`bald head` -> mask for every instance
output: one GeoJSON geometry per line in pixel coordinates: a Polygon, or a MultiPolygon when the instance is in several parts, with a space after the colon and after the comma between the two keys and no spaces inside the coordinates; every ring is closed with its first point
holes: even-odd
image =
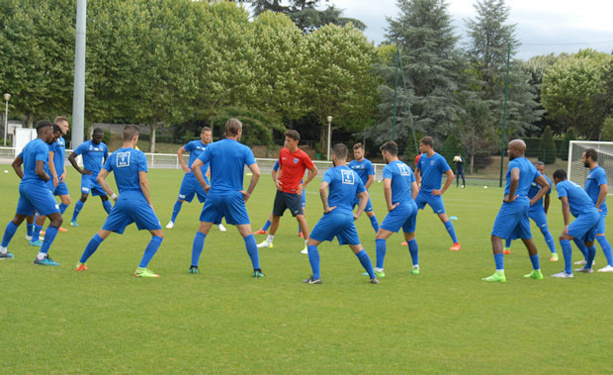
{"type": "Polygon", "coordinates": [[[526,145],[524,141],[520,139],[516,139],[509,142],[508,147],[507,153],[508,153],[510,160],[523,156],[526,150],[526,145]]]}

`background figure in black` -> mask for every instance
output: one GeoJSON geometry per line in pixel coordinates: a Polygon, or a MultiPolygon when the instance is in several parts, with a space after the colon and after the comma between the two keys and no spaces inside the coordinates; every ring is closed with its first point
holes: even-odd
{"type": "Polygon", "coordinates": [[[457,153],[453,160],[454,163],[456,163],[456,187],[459,187],[459,182],[460,176],[462,179],[462,188],[465,188],[464,164],[464,159],[461,155],[460,153],[457,153]]]}

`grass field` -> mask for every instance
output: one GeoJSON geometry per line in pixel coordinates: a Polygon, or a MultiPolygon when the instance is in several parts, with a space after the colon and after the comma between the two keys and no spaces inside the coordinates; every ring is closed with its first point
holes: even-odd
{"type": "MultiPolygon", "coordinates": [[[[2,331],[0,365],[1,373],[416,373],[611,373],[612,274],[577,274],[574,280],[551,279],[548,275],[563,270],[563,262],[551,263],[540,231],[533,234],[540,252],[545,281],[522,278],[531,268],[525,249],[519,242],[505,259],[507,283],[494,285],[480,280],[494,271],[489,234],[503,194],[500,188],[469,186],[465,189],[450,188],[445,197],[448,214],[459,219],[454,222],[463,251],[449,252],[451,242],[442,224],[429,208],[418,215],[417,232],[420,254],[421,276],[410,275],[410,257],[399,233],[389,239],[385,276],[379,285],[370,285],[351,249],[327,242],[320,247],[323,285],[305,285],[300,280],[310,275],[309,259],[298,252],[304,246],[297,234],[297,222],[286,214],[272,248],[259,251],[266,278],[253,280],[251,266],[242,240],[232,225],[225,234],[214,229],[207,237],[198,275],[187,274],[201,204],[184,204],[174,229],[165,231],[165,241],[149,267],[162,275],[160,279],[139,279],[131,276],[151,235],[129,226],[124,235],[111,235],[88,262],[88,270],[79,274],[72,270],[88,241],[104,222],[104,212],[99,199],[90,197],[79,217],[80,229],[67,226],[79,191],[79,178],[72,170],[67,178],[73,201],[64,217],[68,232],[58,234],[50,253],[61,267],[42,267],[31,264],[37,251],[25,242],[25,223],[18,231],[9,247],[16,259],[0,261],[2,331]]],[[[149,176],[154,206],[163,226],[168,222],[183,172],[171,170],[151,170],[149,176]]],[[[247,206],[255,229],[263,224],[271,210],[274,193],[270,176],[264,176],[247,206]]],[[[0,207],[0,227],[2,231],[16,210],[18,178],[12,173],[1,173],[0,193],[5,203],[0,207]]],[[[307,217],[311,229],[322,213],[316,179],[307,192],[307,217]]],[[[366,216],[357,221],[363,245],[375,261],[374,233],[366,216]]],[[[555,239],[562,229],[561,207],[554,191],[549,219],[555,239]]],[[[382,185],[375,183],[370,192],[380,222],[385,216],[382,185]]],[[[597,265],[604,266],[604,257],[598,248],[597,265]]]]}

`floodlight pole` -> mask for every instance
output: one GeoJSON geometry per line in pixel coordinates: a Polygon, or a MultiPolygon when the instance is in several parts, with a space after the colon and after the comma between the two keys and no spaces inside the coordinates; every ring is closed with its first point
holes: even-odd
{"type": "Polygon", "coordinates": [[[507,107],[508,96],[509,78],[509,68],[510,62],[511,44],[509,41],[508,45],[507,64],[505,87],[505,96],[504,100],[503,121],[502,141],[501,146],[501,161],[500,172],[499,187],[502,187],[503,170],[503,166],[505,151],[505,141],[506,129],[507,107]]]}
{"type": "Polygon", "coordinates": [[[331,149],[331,125],[333,117],[331,116],[327,116],[328,126],[328,135],[327,154],[327,160],[330,161],[331,159],[330,155],[331,149]]]}
{"type": "Polygon", "coordinates": [[[11,94],[9,93],[5,93],[4,95],[4,99],[6,103],[5,112],[4,131],[4,146],[6,146],[7,133],[8,125],[8,104],[11,97],[11,94]]]}
{"type": "Polygon", "coordinates": [[[73,109],[72,113],[73,119],[73,129],[71,138],[72,148],[75,148],[83,142],[84,126],[85,87],[85,62],[86,42],[87,0],[77,0],[77,7],[76,30],[75,55],[74,88],[73,93],[73,109]]]}

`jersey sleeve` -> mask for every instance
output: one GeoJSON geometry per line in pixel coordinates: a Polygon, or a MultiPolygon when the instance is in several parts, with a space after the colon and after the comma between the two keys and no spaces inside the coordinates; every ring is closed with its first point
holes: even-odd
{"type": "Polygon", "coordinates": [[[245,164],[248,166],[252,166],[250,165],[256,164],[256,161],[253,153],[249,147],[245,146],[245,151],[246,149],[245,156],[245,164]]]}
{"type": "Polygon", "coordinates": [[[393,174],[391,170],[391,168],[389,168],[389,163],[383,170],[383,179],[389,178],[390,180],[393,179],[393,174]]]}
{"type": "Polygon", "coordinates": [[[558,198],[567,197],[568,195],[566,184],[562,183],[558,183],[556,187],[558,194],[558,198]]]}
{"type": "Polygon", "coordinates": [[[553,185],[550,179],[545,175],[543,175],[545,179],[546,179],[550,186],[550,188],[547,192],[546,195],[551,194],[551,193],[553,189],[553,185]]]}
{"type": "Polygon", "coordinates": [[[80,155],[84,153],[87,149],[85,142],[81,144],[77,147],[77,148],[73,150],[75,154],[80,155]]]}
{"type": "Polygon", "coordinates": [[[204,165],[210,162],[210,147],[208,147],[198,156],[198,160],[202,161],[204,165]]]}
{"type": "Polygon", "coordinates": [[[372,162],[369,161],[367,164],[367,169],[366,167],[367,173],[367,175],[370,176],[375,174],[374,169],[372,162]]]}
{"type": "Polygon", "coordinates": [[[599,187],[604,184],[606,185],[607,184],[607,180],[606,171],[605,173],[604,169],[600,168],[599,172],[597,175],[597,179],[596,177],[597,184],[599,187]]]}
{"type": "Polygon", "coordinates": [[[279,167],[279,161],[277,160],[274,165],[273,168],[274,171],[278,171],[279,167]]]}
{"type": "Polygon", "coordinates": [[[146,155],[141,151],[136,150],[137,156],[137,170],[140,172],[148,172],[148,169],[146,155]]]}
{"type": "Polygon", "coordinates": [[[314,167],[314,164],[310,157],[305,153],[304,152],[302,159],[303,157],[303,162],[306,168],[310,170],[311,169],[314,167]]]}
{"type": "Polygon", "coordinates": [[[113,165],[112,160],[115,159],[116,154],[113,154],[109,157],[108,157],[104,163],[102,168],[110,172],[113,170],[112,165],[113,165]]]}
{"type": "Polygon", "coordinates": [[[330,184],[333,178],[333,173],[332,169],[330,169],[326,171],[322,179],[322,183],[324,181],[330,184]]]}
{"type": "Polygon", "coordinates": [[[184,150],[189,153],[190,152],[194,149],[194,147],[193,142],[188,142],[187,144],[183,146],[184,150]]]}
{"type": "Polygon", "coordinates": [[[441,155],[440,156],[439,167],[442,173],[446,173],[448,170],[452,170],[451,169],[446,159],[441,155]]]}
{"type": "Polygon", "coordinates": [[[40,161],[47,162],[48,160],[49,147],[45,144],[44,144],[39,147],[36,148],[35,153],[35,159],[36,161],[40,161]]]}

